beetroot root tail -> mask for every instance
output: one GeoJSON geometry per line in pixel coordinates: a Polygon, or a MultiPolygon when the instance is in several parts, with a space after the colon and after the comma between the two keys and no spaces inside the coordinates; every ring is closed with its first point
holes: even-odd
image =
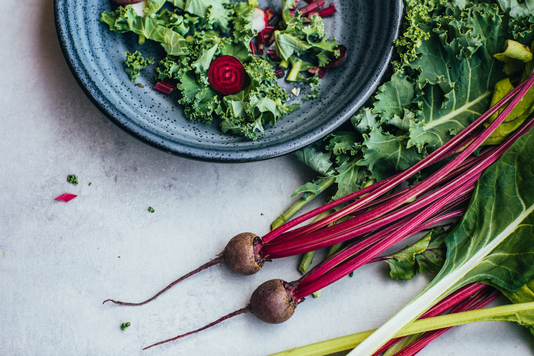
{"type": "Polygon", "coordinates": [[[113,299],[108,299],[104,300],[102,304],[104,304],[108,302],[112,302],[119,305],[133,306],[137,306],[145,304],[155,299],[178,283],[195,274],[201,271],[210,267],[224,262],[224,257],[225,256],[221,255],[214,259],[194,270],[174,281],[166,287],[152,297],[142,302],[135,303],[129,302],[118,301],[113,299]]]}
{"type": "Polygon", "coordinates": [[[215,321],[200,328],[196,330],[185,333],[169,339],[158,342],[143,348],[143,350],[166,343],[174,341],[179,339],[199,332],[218,324],[232,317],[242,314],[247,313],[251,311],[250,306],[248,306],[241,309],[235,311],[222,317],[215,321]]]}

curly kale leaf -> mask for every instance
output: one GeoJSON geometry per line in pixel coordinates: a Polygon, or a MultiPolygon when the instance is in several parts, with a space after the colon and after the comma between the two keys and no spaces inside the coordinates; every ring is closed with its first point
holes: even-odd
{"type": "MultiPolygon", "coordinates": [[[[367,104],[350,120],[361,148],[357,164],[370,180],[374,181],[386,178],[414,164],[447,141],[489,107],[495,84],[504,77],[503,64],[493,57],[497,53],[501,52],[506,39],[514,38],[526,46],[534,39],[534,21],[531,16],[512,18],[500,8],[496,1],[480,2],[456,2],[441,0],[405,0],[406,15],[401,35],[395,43],[397,52],[390,74],[367,104]]],[[[335,176],[346,161],[346,154],[337,155],[326,148],[327,141],[322,141],[323,148],[317,144],[312,147],[317,152],[330,154],[328,175],[335,176]]],[[[346,129],[333,132],[333,136],[343,137],[346,129]]],[[[352,189],[338,184],[338,190],[348,191],[352,189]]],[[[314,161],[309,156],[305,162],[314,161]]],[[[358,155],[352,155],[352,161],[358,155]]]]}
{"type": "Polygon", "coordinates": [[[131,82],[135,82],[141,70],[145,69],[149,64],[153,63],[154,58],[150,57],[148,58],[144,58],[139,51],[135,51],[133,54],[127,51],[126,54],[125,68],[125,72],[129,75],[131,82]]]}
{"type": "Polygon", "coordinates": [[[244,44],[248,49],[249,42],[258,34],[252,28],[252,20],[255,7],[259,5],[256,0],[250,0],[247,2],[237,2],[232,4],[234,12],[234,17],[232,18],[233,30],[233,42],[237,44],[244,44]]]}
{"type": "Polygon", "coordinates": [[[136,14],[131,5],[123,7],[118,7],[115,11],[109,12],[103,12],[101,15],[101,21],[109,25],[110,29],[117,32],[122,33],[131,31],[145,38],[161,43],[168,54],[178,56],[187,54],[187,46],[185,38],[179,32],[175,32],[172,28],[167,27],[162,24],[162,19],[155,16],[149,16],[143,17],[136,14]]]}
{"type": "Polygon", "coordinates": [[[221,130],[224,132],[230,132],[243,135],[254,140],[258,138],[258,133],[264,135],[264,129],[266,125],[274,125],[278,120],[292,111],[298,106],[286,104],[288,96],[287,92],[279,86],[269,61],[263,57],[254,57],[250,62],[245,64],[245,70],[250,80],[250,85],[240,93],[223,98],[226,109],[222,115],[221,130]]]}

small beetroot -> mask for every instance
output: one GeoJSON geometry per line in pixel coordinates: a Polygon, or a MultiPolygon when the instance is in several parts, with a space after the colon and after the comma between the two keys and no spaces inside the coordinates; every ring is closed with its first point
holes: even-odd
{"type": "Polygon", "coordinates": [[[237,94],[243,88],[245,81],[245,70],[243,64],[235,57],[227,55],[223,55],[215,59],[211,64],[208,71],[208,80],[212,88],[217,92],[223,95],[230,95],[237,94]]]}

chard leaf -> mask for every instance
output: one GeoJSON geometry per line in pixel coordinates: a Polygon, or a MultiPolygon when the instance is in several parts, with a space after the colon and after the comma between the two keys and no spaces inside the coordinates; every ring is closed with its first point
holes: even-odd
{"type": "Polygon", "coordinates": [[[374,106],[373,113],[379,114],[384,119],[390,119],[395,116],[402,117],[405,108],[407,108],[411,106],[415,96],[415,91],[414,84],[410,82],[407,76],[401,72],[396,72],[392,76],[390,81],[384,84],[378,89],[378,93],[375,98],[377,100],[374,106]]]}
{"type": "Polygon", "coordinates": [[[534,187],[531,183],[534,179],[534,172],[532,164],[534,157],[534,131],[532,130],[519,139],[515,143],[499,160],[485,171],[479,180],[468,209],[456,229],[445,238],[447,249],[447,257],[443,267],[427,288],[351,353],[361,355],[371,354],[397,332],[420,315],[434,304],[459,288],[473,282],[488,281],[502,289],[516,291],[534,278],[534,245],[531,240],[534,235],[534,187]]]}
{"type": "Polygon", "coordinates": [[[364,165],[373,173],[372,177],[378,181],[386,178],[390,176],[392,172],[399,172],[409,168],[422,159],[422,157],[415,148],[407,148],[406,144],[407,138],[403,136],[397,136],[387,132],[384,132],[378,129],[373,129],[368,136],[365,134],[364,144],[367,148],[364,152],[364,159],[357,164],[364,165]]]}
{"type": "Polygon", "coordinates": [[[331,152],[322,152],[318,150],[312,146],[308,146],[300,150],[295,153],[297,158],[304,163],[317,172],[322,175],[327,175],[333,163],[330,160],[331,156],[331,152]]]}
{"type": "Polygon", "coordinates": [[[284,60],[289,61],[291,56],[295,53],[303,52],[311,48],[312,46],[304,40],[302,40],[295,36],[291,34],[287,33],[283,33],[279,31],[275,31],[276,52],[278,56],[284,60]]]}
{"type": "Polygon", "coordinates": [[[445,236],[443,228],[438,228],[429,232],[414,244],[407,247],[396,253],[379,258],[389,264],[391,277],[400,280],[407,280],[413,278],[416,274],[424,271],[428,271],[432,273],[438,273],[444,263],[446,254],[446,249],[444,241],[445,236]]]}

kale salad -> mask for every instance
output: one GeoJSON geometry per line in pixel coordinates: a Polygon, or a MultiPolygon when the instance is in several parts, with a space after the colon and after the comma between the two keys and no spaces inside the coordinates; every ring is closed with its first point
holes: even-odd
{"type": "MultiPolygon", "coordinates": [[[[338,44],[336,40],[327,38],[323,18],[337,12],[333,3],[326,7],[325,0],[304,0],[300,7],[297,0],[282,0],[279,8],[261,8],[257,0],[234,2],[219,0],[114,0],[117,6],[111,11],[102,12],[100,20],[113,32],[136,34],[139,44],[149,45],[160,44],[166,55],[157,62],[154,75],[155,89],[167,94],[177,91],[177,100],[188,119],[208,124],[215,121],[223,133],[242,135],[252,140],[264,135],[266,126],[274,124],[300,106],[298,102],[288,103],[291,95],[303,100],[318,98],[320,81],[327,71],[342,64],[347,54],[346,48],[338,44]],[[280,81],[306,83],[302,93],[297,85],[289,92],[280,86],[280,81]]],[[[141,71],[154,62],[154,58],[146,58],[138,51],[126,52],[125,69],[133,83],[141,71]]]]}

